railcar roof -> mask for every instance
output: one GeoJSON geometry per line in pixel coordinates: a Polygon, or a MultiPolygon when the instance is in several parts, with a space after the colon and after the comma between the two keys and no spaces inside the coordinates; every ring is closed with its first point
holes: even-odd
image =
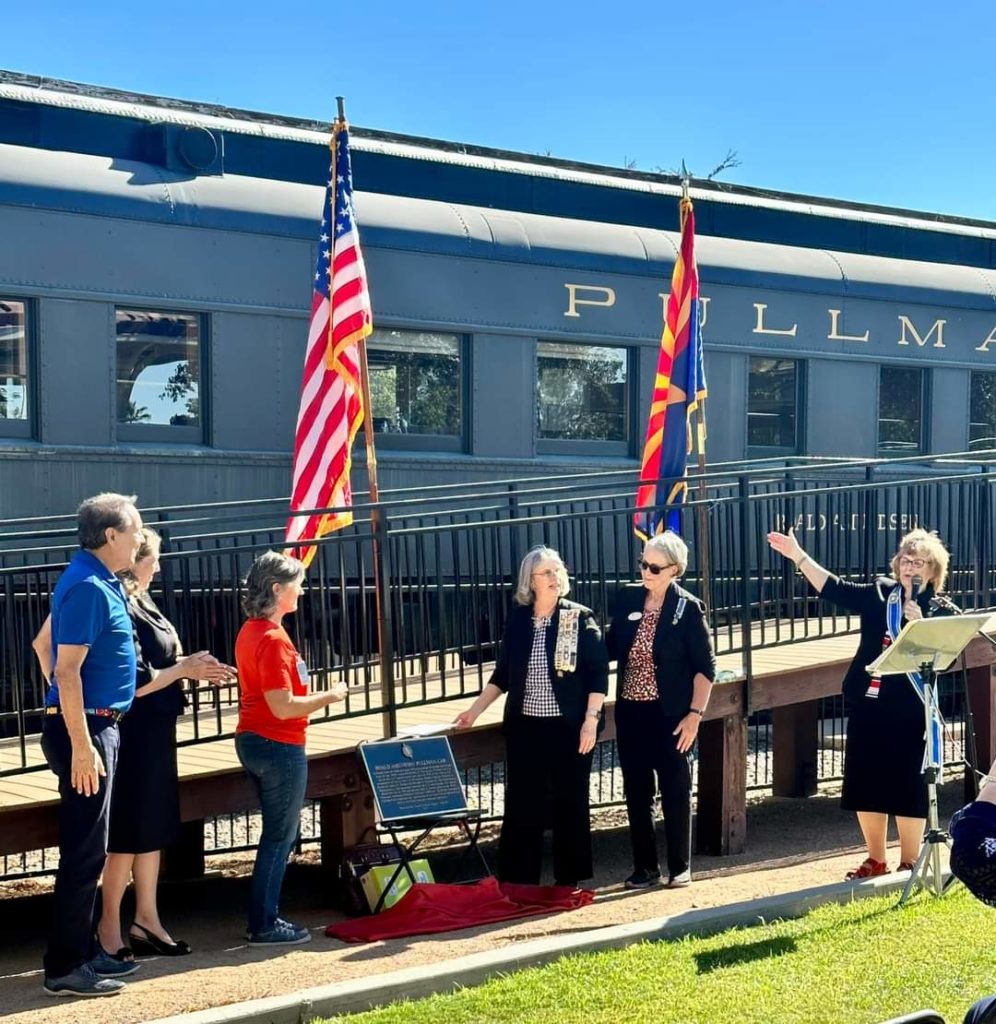
{"type": "MultiPolygon", "coordinates": [[[[316,121],[200,102],[149,95],[0,69],[0,100],[39,105],[159,123],[204,127],[228,133],[325,147],[328,143],[328,126],[316,121]]],[[[673,175],[631,170],[408,135],[353,126],[354,151],[421,161],[663,196],[679,196],[681,179],[673,175]]],[[[694,198],[722,204],[765,208],[772,211],[875,223],[894,227],[996,239],[996,222],[697,179],[690,192],[694,198]]]]}
{"type": "MultiPolygon", "coordinates": [[[[200,177],[176,174],[150,164],[75,153],[53,152],[0,144],[0,191],[7,206],[154,222],[185,227],[289,237],[313,244],[323,190],[321,186],[234,175],[200,177]]],[[[365,246],[445,256],[665,278],[677,254],[678,234],[664,230],[556,217],[400,196],[357,191],[356,206],[365,246]]],[[[932,263],[704,235],[696,243],[702,281],[871,298],[902,298],[944,305],[988,309],[996,305],[996,271],[975,267],[932,263]]]]}

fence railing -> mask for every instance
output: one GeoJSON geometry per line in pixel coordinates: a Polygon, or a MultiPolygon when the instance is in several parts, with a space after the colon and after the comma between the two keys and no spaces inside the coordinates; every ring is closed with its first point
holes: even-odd
{"type": "MultiPolygon", "coordinates": [[[[425,487],[375,505],[354,505],[354,525],[321,539],[298,612],[288,624],[319,690],[343,678],[350,686],[347,701],[325,715],[352,717],[380,712],[389,730],[400,708],[449,700],[480,691],[501,636],[519,561],[538,542],[558,549],[571,571],[573,596],[607,618],[617,588],[636,581],[631,472],[622,487],[619,476],[469,484],[453,496],[425,487]],[[380,651],[375,594],[382,592],[380,651]]],[[[937,530],[952,552],[948,591],[966,609],[994,605],[996,537],[992,513],[994,475],[978,452],[970,465],[950,458],[929,466],[901,463],[764,464],[714,470],[678,513],[691,553],[685,584],[707,601],[716,650],[739,658],[749,682],[753,650],[850,631],[856,622],[817,601],[790,565],[767,548],[766,533],[793,526],[814,560],[843,575],[865,579],[887,570],[898,539],[915,525],[937,530]],[[705,508],[712,570],[705,579],[699,565],[705,538],[699,536],[698,508],[705,508]]],[[[152,592],[189,650],[206,648],[230,661],[240,623],[240,581],[258,552],[283,545],[282,509],[269,502],[145,512],[164,536],[161,572],[152,592]]],[[[31,641],[47,615],[53,587],[75,547],[66,520],[50,527],[22,520],[0,525],[0,776],[39,769],[31,739],[39,730],[46,685],[32,656],[31,641]]],[[[201,687],[192,692],[192,707],[181,723],[180,743],[200,743],[234,733],[238,690],[201,687]]]]}

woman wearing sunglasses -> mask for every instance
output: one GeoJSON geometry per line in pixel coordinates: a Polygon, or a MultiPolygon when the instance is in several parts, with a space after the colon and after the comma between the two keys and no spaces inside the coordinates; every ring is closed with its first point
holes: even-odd
{"type": "Polygon", "coordinates": [[[650,538],[638,563],[642,585],[631,585],[620,591],[607,634],[607,647],[618,666],[616,714],[617,742],[627,804],[634,868],[625,885],[635,890],[662,884],[655,832],[655,790],[659,784],[667,850],[668,887],[677,888],[690,884],[692,751],[715,677],[715,658],[703,604],[676,582],[687,570],[688,548],[677,534],[668,531],[650,538]]]}
{"type": "Polygon", "coordinates": [[[887,874],[886,845],[889,814],[895,816],[900,842],[900,870],[910,870],[917,859],[929,805],[923,767],[924,752],[924,707],[911,681],[903,674],[871,678],[865,668],[883,652],[907,621],[958,611],[946,598],[940,598],[946,579],[949,555],[937,535],[918,528],[903,536],[890,565],[892,574],[865,585],[843,580],[817,564],[800,546],[793,532],[768,534],[770,548],[789,559],[823,599],[860,617],[860,645],[842,683],[847,720],[842,808],[856,812],[868,857],[845,877],[859,879],[887,874]],[[914,578],[918,579],[918,592],[914,600],[914,578]]]}
{"type": "Polygon", "coordinates": [[[510,883],[538,884],[541,877],[543,838],[549,800],[553,837],[553,869],[555,884],[573,887],[593,874],[589,808],[589,774],[608,682],[608,662],[598,623],[589,609],[564,599],[569,590],[568,573],[557,551],[538,546],[527,553],[520,566],[517,585],[493,675],[473,705],[454,720],[458,728],[467,728],[502,694],[507,694],[504,718],[506,747],[505,806],[499,846],[499,878],[510,883]]]}

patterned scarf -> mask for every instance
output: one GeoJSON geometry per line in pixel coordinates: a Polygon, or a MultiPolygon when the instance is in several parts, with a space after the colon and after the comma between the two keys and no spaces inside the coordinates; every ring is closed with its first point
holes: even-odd
{"type": "MultiPolygon", "coordinates": [[[[943,749],[942,742],[944,721],[938,708],[936,679],[931,693],[930,726],[929,732],[925,737],[925,748],[922,766],[922,772],[929,766],[935,766],[938,772],[937,781],[939,785],[943,780],[943,749]]],[[[901,629],[903,600],[901,584],[897,584],[890,593],[887,604],[887,630],[893,644],[901,629]]],[[[924,684],[919,672],[911,672],[906,674],[923,704],[926,700],[924,684]]]]}
{"type": "Polygon", "coordinates": [[[556,673],[560,676],[574,672],[577,665],[580,609],[575,608],[571,609],[561,608],[559,616],[559,621],[554,653],[554,666],[556,673]]]}

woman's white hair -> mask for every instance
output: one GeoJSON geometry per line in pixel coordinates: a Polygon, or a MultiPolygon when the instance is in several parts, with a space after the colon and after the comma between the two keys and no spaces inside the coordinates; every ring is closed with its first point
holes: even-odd
{"type": "Polygon", "coordinates": [[[517,584],[513,599],[516,604],[524,606],[531,606],[535,599],[532,583],[533,574],[538,564],[545,560],[551,560],[557,562],[558,591],[561,598],[569,593],[570,586],[567,571],[559,554],[556,550],[543,546],[536,546],[526,553],[520,565],[517,584]]]}
{"type": "Polygon", "coordinates": [[[669,563],[677,566],[679,570],[679,576],[683,576],[687,569],[688,561],[688,550],[687,546],[680,536],[672,531],[668,530],[651,537],[645,544],[644,552],[653,551],[660,553],[669,563]]]}

